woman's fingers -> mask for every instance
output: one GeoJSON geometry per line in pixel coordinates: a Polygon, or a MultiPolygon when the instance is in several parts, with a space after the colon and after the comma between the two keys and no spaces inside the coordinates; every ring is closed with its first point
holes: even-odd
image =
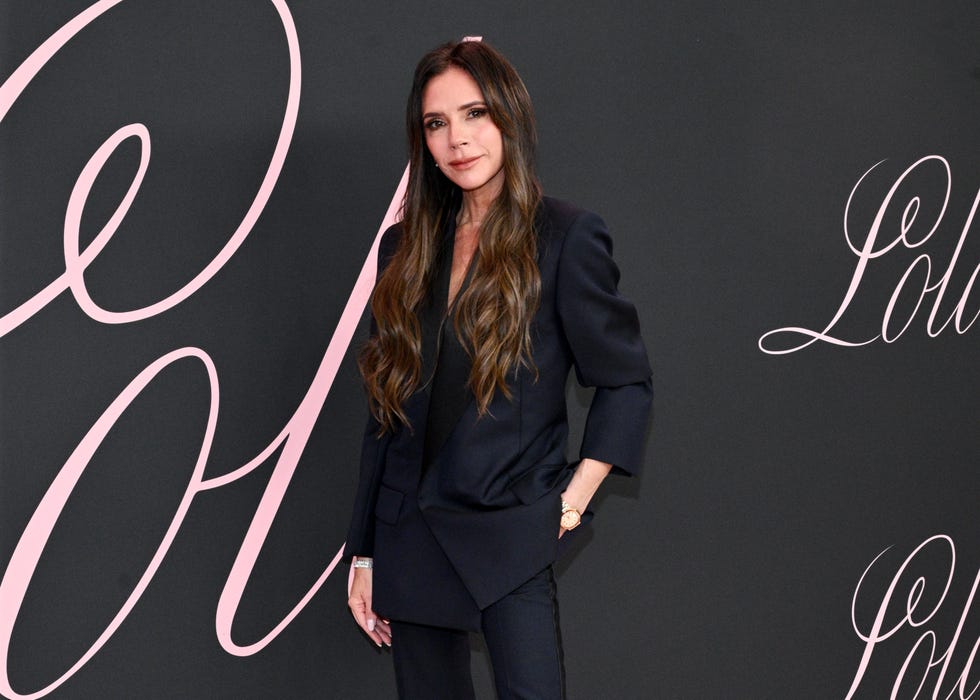
{"type": "Polygon", "coordinates": [[[385,621],[379,629],[379,618],[371,608],[372,598],[372,578],[370,569],[357,569],[352,582],[348,604],[356,622],[376,646],[380,647],[384,644],[390,645],[390,628],[385,621]]]}
{"type": "Polygon", "coordinates": [[[379,636],[384,644],[390,647],[392,642],[391,630],[390,623],[382,618],[378,617],[376,621],[374,630],[379,636]]]}
{"type": "Polygon", "coordinates": [[[390,644],[390,628],[387,634],[383,636],[378,624],[379,622],[378,616],[362,601],[355,601],[352,597],[349,603],[356,622],[359,626],[372,641],[376,646],[380,647],[385,643],[390,644]]]}
{"type": "Polygon", "coordinates": [[[355,591],[353,591],[348,601],[348,605],[356,622],[361,629],[374,641],[376,645],[380,645],[380,640],[376,635],[374,631],[375,621],[376,617],[371,610],[366,600],[355,591]]]}
{"type": "Polygon", "coordinates": [[[378,647],[385,645],[391,647],[391,630],[389,622],[381,618],[369,609],[365,616],[366,621],[362,628],[365,632],[378,647]]]}

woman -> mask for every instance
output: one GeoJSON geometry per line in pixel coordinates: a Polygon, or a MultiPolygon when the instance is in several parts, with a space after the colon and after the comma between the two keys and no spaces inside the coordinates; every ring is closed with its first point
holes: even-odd
{"type": "Polygon", "coordinates": [[[484,633],[499,698],[564,698],[564,675],[552,565],[557,556],[559,539],[578,525],[601,481],[611,471],[630,474],[639,469],[652,392],[649,366],[633,306],[617,293],[618,276],[605,226],[598,216],[542,195],[532,166],[536,139],[531,101],[521,80],[507,60],[484,42],[444,44],[421,58],[406,109],[411,168],[402,221],[384,234],[379,251],[379,277],[372,301],[372,334],[359,360],[372,410],[364,438],[360,478],[346,551],[354,565],[349,604],[357,623],[377,645],[391,645],[400,698],[471,698],[468,630],[484,633]],[[578,462],[568,464],[565,382],[573,365],[580,384],[596,387],[578,462]]]}

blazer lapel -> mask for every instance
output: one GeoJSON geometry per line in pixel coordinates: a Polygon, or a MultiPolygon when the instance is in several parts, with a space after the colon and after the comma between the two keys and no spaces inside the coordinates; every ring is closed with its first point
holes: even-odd
{"type": "MultiPolygon", "coordinates": [[[[435,363],[431,382],[426,433],[423,454],[423,470],[433,462],[473,397],[468,384],[471,367],[470,359],[455,332],[450,310],[447,306],[453,254],[453,243],[455,235],[455,216],[448,223],[448,237],[433,286],[436,293],[434,307],[442,310],[434,351],[435,363]]],[[[457,297],[467,288],[475,266],[477,251],[471,261],[465,278],[457,297]]]]}
{"type": "Polygon", "coordinates": [[[421,347],[422,361],[421,375],[423,379],[423,387],[431,392],[432,384],[437,369],[441,330],[445,315],[445,306],[449,288],[451,271],[451,248],[448,252],[449,265],[444,264],[447,257],[446,245],[443,245],[438,257],[436,270],[432,282],[426,305],[419,315],[422,349],[421,347]]]}

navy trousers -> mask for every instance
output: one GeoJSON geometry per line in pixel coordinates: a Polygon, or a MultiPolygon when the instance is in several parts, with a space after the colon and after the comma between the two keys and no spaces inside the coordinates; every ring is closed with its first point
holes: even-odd
{"type": "MultiPolygon", "coordinates": [[[[503,598],[482,611],[481,628],[489,652],[498,700],[563,700],[565,696],[565,681],[554,572],[549,567],[503,598]]],[[[400,700],[475,700],[470,670],[470,654],[468,633],[464,631],[409,623],[392,620],[392,652],[400,700]]]]}

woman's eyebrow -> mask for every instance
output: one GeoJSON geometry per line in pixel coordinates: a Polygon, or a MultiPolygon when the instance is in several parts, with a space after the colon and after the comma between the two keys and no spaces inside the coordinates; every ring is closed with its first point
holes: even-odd
{"type": "MultiPolygon", "coordinates": [[[[472,107],[477,106],[485,106],[485,101],[479,100],[464,104],[457,108],[457,111],[463,111],[472,107]]],[[[423,119],[438,116],[442,116],[442,112],[428,112],[423,115],[423,119]]]]}

